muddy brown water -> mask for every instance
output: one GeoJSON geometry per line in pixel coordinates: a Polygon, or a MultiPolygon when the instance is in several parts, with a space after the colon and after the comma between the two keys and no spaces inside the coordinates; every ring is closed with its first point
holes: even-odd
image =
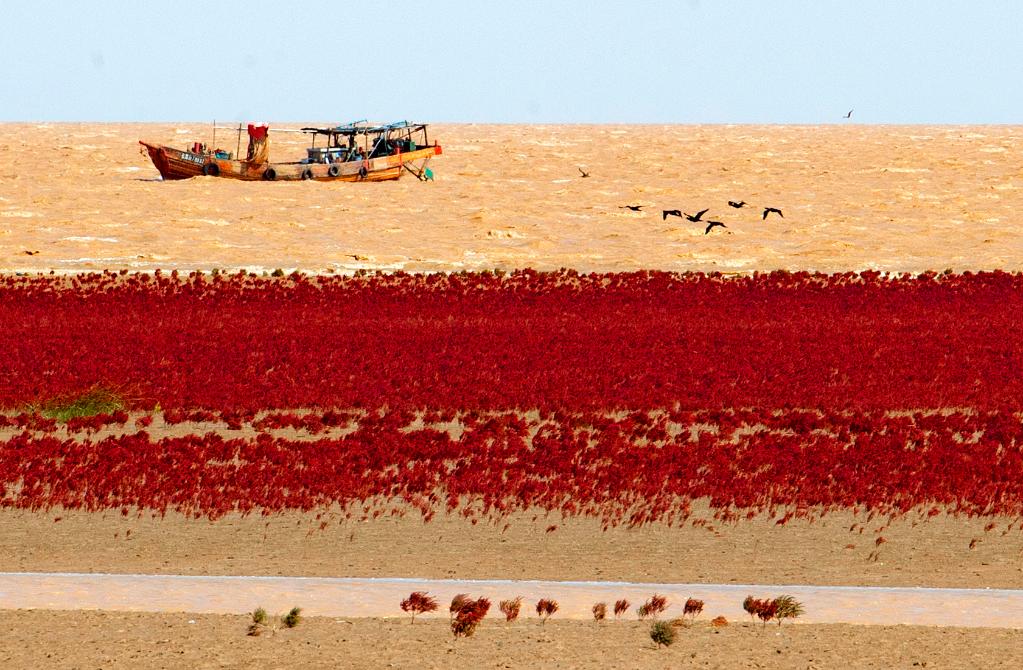
{"type": "MultiPolygon", "coordinates": [[[[1023,269],[1023,228],[1017,224],[1023,205],[1023,126],[734,126],[430,125],[431,135],[445,150],[432,164],[437,181],[423,184],[412,178],[377,184],[239,182],[208,177],[164,183],[137,143],[139,138],[180,147],[212,140],[210,124],[0,124],[0,268],[6,271],[61,271],[245,268],[257,271],[298,268],[318,272],[350,272],[360,269],[425,271],[523,267],[607,271],[646,269],[749,272],[758,269],[860,270],[1023,269]],[[661,215],[665,208],[693,212],[706,208],[705,219],[725,222],[706,236],[703,224],[661,215]],[[765,206],[778,207],[785,215],[761,218],[765,206]],[[729,207],[728,200],[749,202],[742,210],[729,207]],[[623,208],[641,204],[639,213],[623,208]]],[[[305,136],[272,132],[275,127],[304,125],[271,123],[272,157],[280,161],[304,156],[305,136]]],[[[234,152],[236,136],[220,130],[217,145],[234,152]]]]}

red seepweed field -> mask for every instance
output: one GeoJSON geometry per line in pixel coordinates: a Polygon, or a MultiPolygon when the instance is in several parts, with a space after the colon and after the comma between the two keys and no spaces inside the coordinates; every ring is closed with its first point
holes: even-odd
{"type": "Polygon", "coordinates": [[[70,277],[6,277],[0,287],[0,407],[0,484],[6,508],[173,511],[216,518],[234,511],[268,513],[342,506],[358,517],[417,507],[427,519],[443,509],[497,520],[529,508],[596,517],[608,526],[689,520],[695,501],[708,501],[716,516],[728,520],[769,512],[782,525],[792,518],[850,509],[896,516],[906,513],[1023,517],[1023,276],[1004,272],[886,277],[874,273],[827,275],[781,272],[741,277],[647,273],[588,275],[523,271],[510,274],[390,275],[266,278],[249,275],[105,274],[70,277]],[[60,423],[33,408],[95,388],[112,389],[128,402],[124,410],[60,423]]]}

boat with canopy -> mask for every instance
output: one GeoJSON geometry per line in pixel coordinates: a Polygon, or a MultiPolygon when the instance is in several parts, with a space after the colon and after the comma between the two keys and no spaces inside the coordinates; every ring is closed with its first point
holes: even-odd
{"type": "Polygon", "coordinates": [[[189,149],[181,149],[139,141],[164,179],[185,179],[198,176],[220,177],[245,180],[286,181],[308,180],[325,181],[378,181],[395,180],[408,173],[423,181],[433,179],[433,174],[428,165],[431,158],[442,153],[441,145],[429,141],[426,124],[417,124],[403,121],[383,125],[360,121],[332,127],[306,127],[298,129],[275,129],[274,132],[304,133],[311,137],[304,159],[282,162],[270,161],[270,127],[265,124],[247,124],[248,144],[245,158],[240,157],[242,127],[218,127],[215,122],[212,146],[216,147],[216,130],[238,131],[237,152],[232,153],[197,142],[189,149]]]}

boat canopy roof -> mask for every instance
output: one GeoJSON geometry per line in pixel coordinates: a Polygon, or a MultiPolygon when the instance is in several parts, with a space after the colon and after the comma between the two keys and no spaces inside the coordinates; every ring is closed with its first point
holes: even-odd
{"type": "Polygon", "coordinates": [[[388,124],[373,125],[363,120],[328,128],[303,127],[300,131],[316,135],[337,136],[350,136],[372,134],[388,134],[395,131],[414,132],[425,129],[426,124],[417,124],[406,121],[400,121],[388,124]]]}

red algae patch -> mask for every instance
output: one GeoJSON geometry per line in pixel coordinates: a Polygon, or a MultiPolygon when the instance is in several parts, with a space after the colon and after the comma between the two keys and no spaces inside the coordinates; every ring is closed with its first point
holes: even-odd
{"type": "MultiPolygon", "coordinates": [[[[885,278],[875,273],[828,275],[777,273],[738,278],[660,273],[591,275],[525,272],[264,279],[247,275],[103,275],[4,279],[0,362],[8,377],[0,402],[13,408],[103,385],[124,390],[139,415],[129,427],[127,411],[58,420],[23,411],[0,416],[3,504],[19,508],[140,509],[217,518],[233,511],[269,513],[339,506],[356,519],[415,509],[427,520],[442,509],[493,521],[526,509],[595,517],[606,526],[688,522],[694,501],[711,500],[714,522],[770,513],[779,525],[836,510],[861,510],[895,519],[912,510],[1015,517],[1023,514],[1020,479],[1003,476],[1021,459],[1020,377],[1004,364],[1023,355],[1017,332],[1023,276],[1001,272],[885,278]],[[220,424],[219,432],[174,429],[181,423],[220,424]],[[293,415],[294,407],[322,408],[293,415]]],[[[886,538],[877,529],[875,561],[886,538]]]]}

